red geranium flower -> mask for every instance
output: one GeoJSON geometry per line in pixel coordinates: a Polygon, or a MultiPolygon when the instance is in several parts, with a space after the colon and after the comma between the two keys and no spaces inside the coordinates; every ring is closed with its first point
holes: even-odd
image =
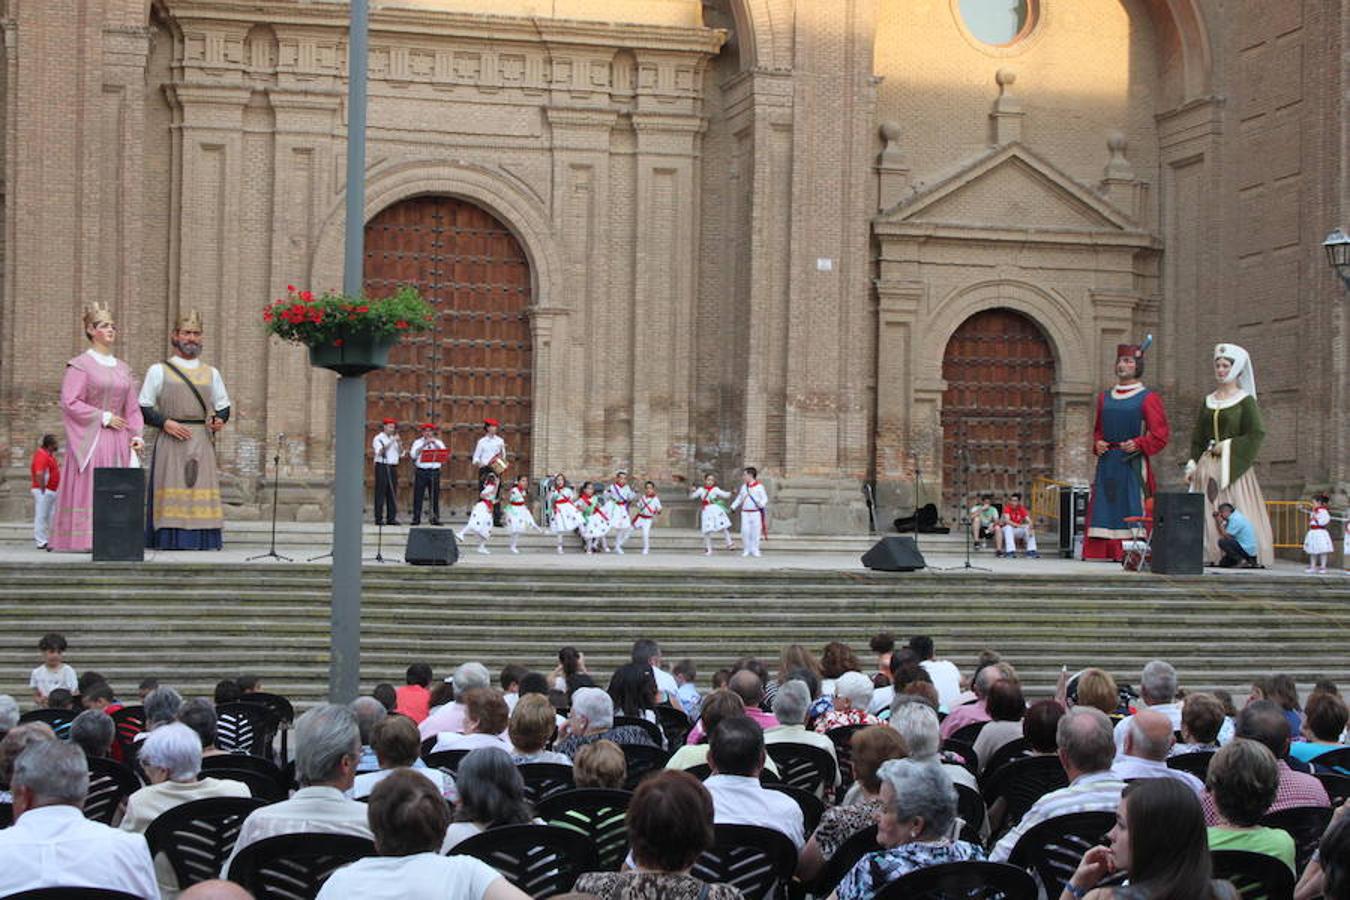
{"type": "Polygon", "coordinates": [[[264,312],[263,317],[264,321],[269,323],[273,321],[274,317],[271,311],[268,310],[264,312]]]}
{"type": "Polygon", "coordinates": [[[369,306],[365,305],[355,307],[355,312],[360,313],[365,313],[369,312],[369,306]]]}
{"type": "Polygon", "coordinates": [[[333,345],[337,347],[342,347],[345,343],[343,339],[339,338],[333,339],[333,345]]]}
{"type": "Polygon", "coordinates": [[[314,298],[311,291],[306,290],[306,291],[301,292],[300,296],[303,301],[307,303],[312,302],[314,298]]]}
{"type": "Polygon", "coordinates": [[[399,320],[395,323],[395,327],[400,330],[404,330],[409,328],[409,323],[404,320],[399,320]]]}
{"type": "Polygon", "coordinates": [[[288,283],[287,288],[288,293],[295,293],[297,289],[294,285],[289,285],[288,283]]]}

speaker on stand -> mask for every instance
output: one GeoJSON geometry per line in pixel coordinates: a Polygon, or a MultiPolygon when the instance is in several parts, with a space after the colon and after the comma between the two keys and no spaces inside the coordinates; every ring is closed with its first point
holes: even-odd
{"type": "Polygon", "coordinates": [[[144,561],[145,539],[145,496],[146,484],[145,471],[140,468],[99,467],[94,472],[93,531],[92,555],[93,561],[144,561]]]}
{"type": "Polygon", "coordinates": [[[1150,546],[1152,571],[1157,574],[1178,575],[1198,575],[1203,573],[1205,532],[1204,519],[1204,496],[1198,493],[1164,492],[1154,496],[1154,525],[1150,546]]]}

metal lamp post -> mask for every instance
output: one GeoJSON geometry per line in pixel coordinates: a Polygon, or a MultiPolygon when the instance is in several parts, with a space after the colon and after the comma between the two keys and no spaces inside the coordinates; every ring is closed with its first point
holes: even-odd
{"type": "Polygon", "coordinates": [[[1327,236],[1323,243],[1329,264],[1341,279],[1346,288],[1350,291],[1350,236],[1346,235],[1342,229],[1337,228],[1327,236]]]}
{"type": "MultiPolygon", "coordinates": [[[[335,452],[335,496],[331,587],[329,700],[338,704],[352,701],[360,692],[360,659],[363,440],[365,409],[365,385],[363,375],[340,375],[336,390],[335,452]]],[[[368,46],[368,0],[351,0],[348,57],[348,119],[343,290],[348,296],[359,296],[363,289],[364,219],[368,46]]]]}

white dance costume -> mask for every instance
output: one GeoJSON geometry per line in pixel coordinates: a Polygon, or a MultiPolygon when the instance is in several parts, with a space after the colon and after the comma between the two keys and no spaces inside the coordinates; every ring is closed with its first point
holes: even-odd
{"type": "Polygon", "coordinates": [[[649,551],[650,531],[655,517],[661,513],[662,506],[659,496],[646,494],[636,497],[633,506],[633,517],[634,527],[642,533],[643,545],[642,553],[646,555],[649,551]]]}
{"type": "Polygon", "coordinates": [[[497,494],[497,485],[488,482],[480,492],[480,500],[474,505],[468,521],[458,536],[462,540],[470,533],[477,535],[480,540],[478,551],[484,553],[488,552],[486,546],[487,542],[491,536],[493,525],[493,510],[497,494]]]}
{"type": "Polygon", "coordinates": [[[631,487],[625,484],[612,483],[607,489],[605,495],[605,512],[609,520],[609,530],[616,536],[616,552],[622,555],[624,543],[631,534],[633,527],[630,511],[630,507],[636,496],[631,487]]]}
{"type": "Polygon", "coordinates": [[[705,554],[712,555],[712,535],[719,532],[724,535],[727,549],[731,549],[733,544],[730,534],[731,521],[724,500],[731,497],[731,493],[714,486],[710,488],[700,487],[692,492],[691,497],[701,502],[700,524],[705,546],[705,554]]]}

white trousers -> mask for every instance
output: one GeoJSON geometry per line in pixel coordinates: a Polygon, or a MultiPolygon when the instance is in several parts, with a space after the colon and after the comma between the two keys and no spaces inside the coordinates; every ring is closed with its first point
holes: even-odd
{"type": "Polygon", "coordinates": [[[650,533],[652,525],[652,518],[638,517],[634,521],[634,529],[642,533],[642,541],[643,553],[649,552],[650,533]]]}
{"type": "Polygon", "coordinates": [[[56,503],[57,491],[40,488],[32,488],[31,492],[34,499],[34,538],[36,546],[44,546],[48,542],[50,526],[56,503]]]}
{"type": "Polygon", "coordinates": [[[1034,534],[1030,526],[1014,526],[1006,523],[1003,527],[1003,552],[1010,554],[1016,552],[1016,538],[1024,539],[1027,552],[1038,552],[1034,534]]]}
{"type": "Polygon", "coordinates": [[[762,535],[763,520],[759,511],[747,512],[742,510],[741,517],[741,528],[740,532],[743,546],[743,555],[759,557],[761,555],[759,546],[762,535]]]}

